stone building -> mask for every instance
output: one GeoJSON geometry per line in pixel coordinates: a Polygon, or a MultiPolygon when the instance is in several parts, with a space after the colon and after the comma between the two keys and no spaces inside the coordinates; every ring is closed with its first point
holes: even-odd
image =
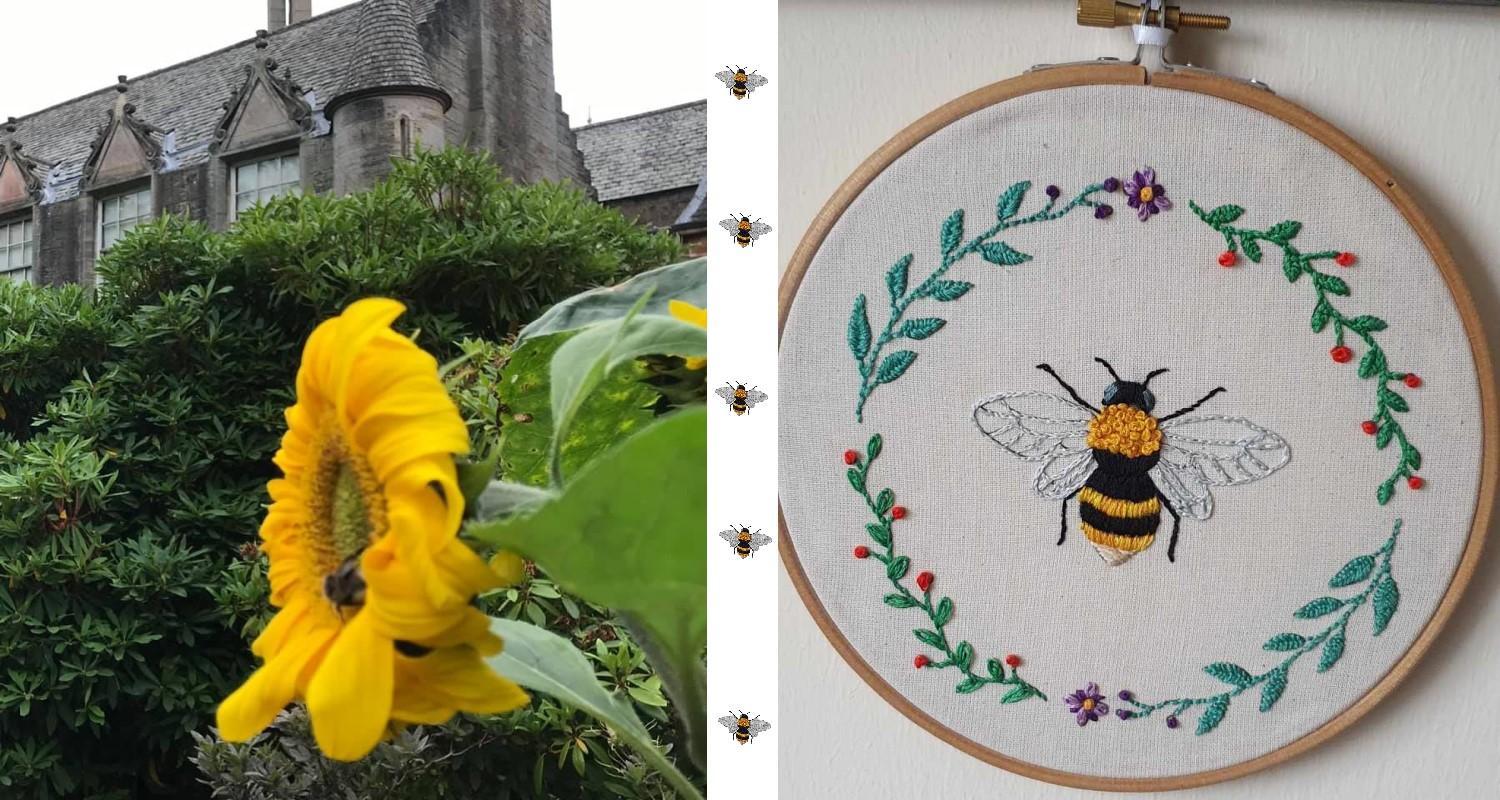
{"type": "Polygon", "coordinates": [[[554,86],[550,0],[368,0],[313,17],[310,0],[268,0],[268,28],[252,39],[138,78],[120,77],[117,85],[21,118],[10,118],[0,132],[0,273],[12,279],[51,284],[94,281],[96,257],[135,225],[162,213],[185,215],[222,230],[245,208],[283,193],[347,193],[367,187],[388,173],[391,161],[421,146],[462,145],[487,151],[506,175],[520,181],[569,180],[593,190],[588,170],[554,86]]]}

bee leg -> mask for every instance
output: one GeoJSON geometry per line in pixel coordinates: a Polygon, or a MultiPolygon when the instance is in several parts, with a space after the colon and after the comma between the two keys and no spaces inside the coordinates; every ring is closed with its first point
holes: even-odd
{"type": "Polygon", "coordinates": [[[1161,503],[1171,515],[1174,519],[1172,534],[1169,542],[1168,555],[1170,562],[1175,562],[1175,549],[1177,545],[1180,528],[1181,518],[1179,514],[1172,505],[1169,499],[1158,490],[1157,493],[1161,503]]]}
{"type": "Polygon", "coordinates": [[[1067,531],[1067,517],[1068,501],[1074,498],[1081,491],[1083,487],[1080,488],[1071,493],[1064,498],[1062,503],[1061,518],[1061,530],[1057,545],[1060,546],[1064,543],[1067,531]]]}

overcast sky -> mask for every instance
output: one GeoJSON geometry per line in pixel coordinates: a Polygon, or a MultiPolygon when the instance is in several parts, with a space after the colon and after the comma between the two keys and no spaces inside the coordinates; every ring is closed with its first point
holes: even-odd
{"type": "MultiPolygon", "coordinates": [[[[266,27],[267,0],[4,0],[5,39],[0,58],[0,117],[21,116],[114,84],[117,74],[136,77],[252,37],[257,29],[266,27]]],[[[591,113],[596,122],[705,97],[708,81],[701,56],[703,0],[553,0],[556,82],[574,126],[584,124],[591,113]]],[[[315,15],[350,4],[358,0],[312,0],[315,15]]]]}

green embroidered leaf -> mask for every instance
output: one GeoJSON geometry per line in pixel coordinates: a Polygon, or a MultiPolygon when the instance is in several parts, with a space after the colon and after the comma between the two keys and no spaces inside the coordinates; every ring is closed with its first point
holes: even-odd
{"type": "Polygon", "coordinates": [[[1252,675],[1243,668],[1235,664],[1227,662],[1216,662],[1205,667],[1204,671],[1211,676],[1237,687],[1244,687],[1249,685],[1254,679],[1252,675]]]}
{"type": "Polygon", "coordinates": [[[892,580],[898,580],[904,577],[908,573],[910,561],[908,557],[904,556],[897,556],[890,561],[887,565],[887,571],[888,577],[892,580]]]}
{"type": "Polygon", "coordinates": [[[939,628],[945,626],[950,619],[955,606],[949,597],[943,597],[939,602],[933,614],[933,623],[939,628]]]}
{"type": "Polygon", "coordinates": [[[1285,667],[1279,667],[1271,672],[1263,683],[1261,692],[1260,711],[1265,712],[1270,710],[1283,694],[1287,684],[1287,673],[1285,667]]]}
{"type": "Polygon", "coordinates": [[[1305,637],[1295,633],[1282,633],[1273,637],[1264,644],[1264,649],[1271,651],[1288,651],[1295,650],[1303,646],[1306,641],[1305,637]]]}
{"type": "Polygon", "coordinates": [[[1346,326],[1355,331],[1368,332],[1376,332],[1384,330],[1388,327],[1387,323],[1381,318],[1370,315],[1361,315],[1345,321],[1346,326]]]}
{"type": "Polygon", "coordinates": [[[1376,445],[1378,449],[1384,449],[1390,442],[1393,437],[1396,425],[1388,422],[1383,422],[1378,426],[1376,437],[1376,445]]]}
{"type": "MultiPolygon", "coordinates": [[[[1382,384],[1377,391],[1377,398],[1379,402],[1394,411],[1405,413],[1409,410],[1409,406],[1406,400],[1399,394],[1382,384]]],[[[1381,370],[1384,370],[1384,360],[1382,356],[1381,370]]]]}
{"type": "Polygon", "coordinates": [[[955,687],[955,691],[960,694],[966,694],[974,692],[983,687],[984,681],[980,678],[971,676],[966,678],[955,687]]]}
{"type": "Polygon", "coordinates": [[[866,308],[866,298],[864,294],[860,294],[856,298],[847,327],[846,339],[852,354],[860,364],[860,369],[863,376],[867,370],[863,363],[871,344],[871,331],[866,308]]]}
{"type": "Polygon", "coordinates": [[[1004,221],[1015,215],[1019,210],[1025,195],[1031,185],[1031,181],[1023,181],[1014,184],[1007,189],[997,200],[996,212],[998,220],[1004,221]]]}
{"type": "Polygon", "coordinates": [[[1243,252],[1252,262],[1259,263],[1263,257],[1263,253],[1260,245],[1256,240],[1248,236],[1241,236],[1241,244],[1243,252]]]}
{"type": "Polygon", "coordinates": [[[930,646],[940,649],[946,649],[943,637],[935,631],[924,629],[915,629],[914,634],[918,640],[930,646]]]}
{"type": "Polygon", "coordinates": [[[867,532],[876,543],[882,546],[888,547],[891,542],[891,534],[887,526],[881,524],[871,523],[866,523],[867,532]]]}
{"type": "Polygon", "coordinates": [[[849,482],[854,489],[859,492],[863,492],[865,488],[865,481],[862,472],[857,468],[851,468],[847,470],[847,475],[849,482]]]}
{"type": "Polygon", "coordinates": [[[1330,588],[1340,588],[1349,586],[1366,580],[1373,570],[1375,563],[1374,557],[1370,555],[1362,555],[1351,560],[1338,571],[1329,582],[1330,588]]]}
{"type": "Polygon", "coordinates": [[[1032,696],[1035,691],[1027,684],[1022,684],[1017,686],[1004,696],[1001,700],[1001,704],[1010,704],[1022,701],[1032,696]]]}
{"type": "Polygon", "coordinates": [[[957,209],[944,222],[941,229],[940,240],[942,251],[945,256],[952,253],[960,245],[963,235],[963,209],[957,209]]]}
{"type": "Polygon", "coordinates": [[[1403,456],[1405,465],[1412,470],[1416,470],[1420,469],[1422,461],[1420,452],[1413,446],[1403,442],[1403,456]]]}
{"type": "Polygon", "coordinates": [[[1296,236],[1303,225],[1297,221],[1288,220],[1276,224],[1269,229],[1266,233],[1267,237],[1281,244],[1285,243],[1296,236]]]}
{"type": "Polygon", "coordinates": [[[866,453],[869,460],[872,461],[878,457],[881,453],[883,448],[883,439],[882,435],[877,433],[871,436],[867,443],[866,453]]]}
{"type": "Polygon", "coordinates": [[[926,339],[943,328],[946,323],[942,318],[917,318],[904,321],[898,335],[909,339],[918,340],[926,339]]]}
{"type": "Polygon", "coordinates": [[[962,641],[956,649],[953,658],[954,663],[962,670],[967,671],[972,663],[974,655],[974,650],[971,644],[966,641],[962,641]]]}
{"type": "Polygon", "coordinates": [[[1296,282],[1304,272],[1304,264],[1303,260],[1295,256],[1289,251],[1284,254],[1282,269],[1284,274],[1289,282],[1296,282]]]}
{"type": "Polygon", "coordinates": [[[1004,669],[1000,660],[996,658],[990,658],[987,662],[987,670],[990,677],[994,680],[999,681],[1004,679],[1004,669]]]}
{"type": "Polygon", "coordinates": [[[1318,673],[1325,672],[1336,664],[1343,654],[1345,645],[1345,632],[1341,629],[1327,639],[1324,645],[1322,654],[1317,669],[1318,673]]]}
{"type": "Polygon", "coordinates": [[[1309,602],[1295,612],[1293,616],[1303,619],[1315,619],[1331,613],[1342,607],[1343,601],[1338,598],[1328,596],[1324,596],[1309,602]]]}
{"type": "Polygon", "coordinates": [[[1373,632],[1377,637],[1385,630],[1396,611],[1399,605],[1399,590],[1393,579],[1387,577],[1377,585],[1373,595],[1373,632]]]}
{"type": "Polygon", "coordinates": [[[1226,204],[1217,207],[1205,213],[1194,205],[1194,210],[1199,212],[1199,216],[1209,225],[1217,227],[1231,223],[1238,219],[1246,211],[1241,206],[1226,204]]]}
{"type": "Polygon", "coordinates": [[[894,263],[885,276],[888,291],[893,305],[905,294],[908,283],[908,271],[913,259],[912,254],[907,254],[894,263]]]}
{"type": "Polygon", "coordinates": [[[1347,296],[1351,293],[1348,285],[1343,279],[1326,273],[1314,272],[1313,277],[1316,286],[1328,293],[1340,296],[1347,296]]]}
{"type": "Polygon", "coordinates": [[[908,350],[901,350],[886,356],[881,362],[876,374],[877,383],[883,384],[892,382],[900,377],[910,366],[917,356],[915,352],[908,350]]]}
{"type": "Polygon", "coordinates": [[[932,284],[926,291],[927,295],[941,302],[948,302],[960,298],[972,288],[972,283],[961,281],[940,280],[932,284]]]}
{"type": "Polygon", "coordinates": [[[895,497],[893,492],[890,488],[885,488],[880,491],[877,496],[875,502],[877,513],[884,515],[894,506],[895,497]]]}
{"type": "Polygon", "coordinates": [[[1386,367],[1386,360],[1382,351],[1377,347],[1371,347],[1361,359],[1358,368],[1358,377],[1363,378],[1368,378],[1383,374],[1386,367]]]}
{"type": "Polygon", "coordinates": [[[884,600],[885,604],[893,608],[902,609],[916,607],[918,602],[904,594],[896,593],[891,593],[884,596],[884,600]]]}
{"type": "Polygon", "coordinates": [[[1312,330],[1315,332],[1321,332],[1326,326],[1335,313],[1335,309],[1320,297],[1313,310],[1311,321],[1312,330]]]}
{"type": "Polygon", "coordinates": [[[998,241],[985,243],[981,247],[982,258],[993,264],[1005,266],[1018,265],[1030,260],[1031,256],[1015,250],[1004,242],[998,241]]]}
{"type": "Polygon", "coordinates": [[[1215,729],[1223,719],[1230,705],[1230,700],[1227,694],[1219,697],[1209,704],[1199,719],[1196,734],[1203,735],[1215,729]]]}
{"type": "Polygon", "coordinates": [[[1377,500],[1380,505],[1386,505],[1393,496],[1394,489],[1394,485],[1397,475],[1394,474],[1380,485],[1377,490],[1377,500]]]}

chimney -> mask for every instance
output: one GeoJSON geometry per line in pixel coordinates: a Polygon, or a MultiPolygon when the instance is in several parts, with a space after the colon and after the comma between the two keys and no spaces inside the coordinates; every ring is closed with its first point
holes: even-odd
{"type": "Polygon", "coordinates": [[[312,15],[311,0],[268,0],[268,18],[267,29],[272,32],[278,31],[290,24],[296,24],[310,19],[312,15]]]}

